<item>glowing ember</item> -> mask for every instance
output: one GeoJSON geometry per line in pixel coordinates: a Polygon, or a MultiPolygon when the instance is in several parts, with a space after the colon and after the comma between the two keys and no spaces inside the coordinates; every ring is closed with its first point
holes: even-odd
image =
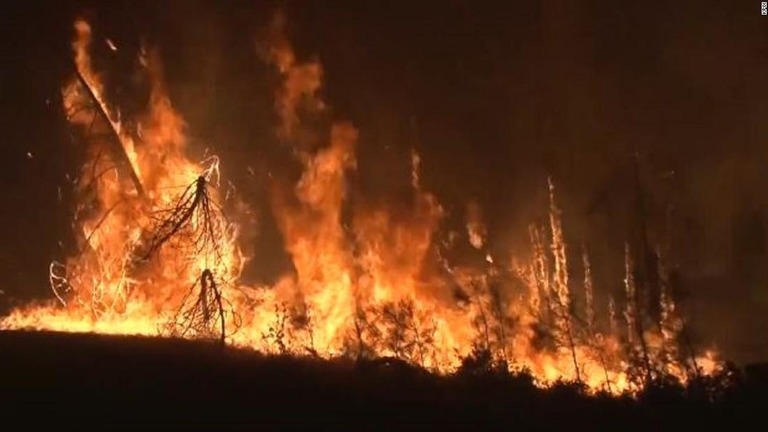
{"type": "Polygon", "coordinates": [[[317,94],[322,84],[322,68],[318,62],[300,63],[284,33],[284,18],[277,16],[261,52],[283,80],[276,92],[277,132],[304,170],[293,190],[273,189],[270,204],[295,270],[274,286],[246,287],[238,278],[246,260],[238,247],[238,228],[227,217],[233,207],[220,191],[219,162],[214,156],[197,163],[186,156],[185,124],[166,95],[159,59],[149,51],[140,53],[152,90],[146,111],[125,127],[105,99],[103,78],[93,70],[89,50],[93,37],[88,22],[76,20],[73,48],[77,74],[63,88],[63,102],[71,125],[89,130],[84,141],[89,155],[76,188],[82,197],[75,217],[80,251],[65,262],[50,265],[50,283],[59,302],[17,309],[1,322],[2,327],[121,334],[161,335],[215,339],[264,351],[303,355],[370,357],[391,355],[442,373],[454,370],[465,357],[485,352],[496,365],[530,370],[542,386],[556,379],[580,380],[590,388],[619,392],[638,388],[646,380],[668,372],[684,381],[689,374],[710,373],[720,367],[713,352],[700,356],[677,349],[684,326],[667,287],[666,271],[660,266],[661,318],[655,323],[644,315],[630,247],[626,252],[626,297],[622,325],[613,298],[606,314],[597,312],[588,251],[582,248],[583,282],[569,276],[568,252],[553,183],[549,182],[549,224],[530,226],[532,256],[505,266],[486,249],[488,231],[476,202],[467,206],[466,236],[453,240],[466,242],[487,257],[480,267],[452,265],[442,253],[454,243],[442,241],[440,225],[446,213],[435,195],[423,189],[420,177],[420,155],[412,151],[412,191],[407,202],[354,206],[350,225],[346,225],[341,210],[347,202],[347,174],[356,168],[357,129],[347,121],[333,124],[322,148],[309,150],[301,118],[322,114],[328,106],[317,94]],[[584,307],[576,307],[577,292],[583,292],[584,307]]]}

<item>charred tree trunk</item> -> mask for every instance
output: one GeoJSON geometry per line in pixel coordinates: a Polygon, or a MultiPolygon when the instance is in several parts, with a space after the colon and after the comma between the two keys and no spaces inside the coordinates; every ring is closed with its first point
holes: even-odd
{"type": "Polygon", "coordinates": [[[84,76],[77,69],[75,72],[78,80],[90,98],[94,103],[94,108],[98,116],[107,124],[113,138],[110,140],[106,140],[109,153],[119,170],[130,179],[140,197],[145,198],[145,193],[140,180],[134,169],[126,152],[120,134],[115,125],[109,116],[107,108],[97,96],[84,76]]]}
{"type": "Polygon", "coordinates": [[[636,287],[634,291],[634,298],[627,300],[634,302],[636,314],[635,327],[642,353],[646,376],[646,383],[650,383],[652,379],[652,370],[648,347],[644,335],[645,331],[644,320],[645,315],[648,311],[647,303],[651,280],[648,266],[652,265],[648,257],[650,249],[648,235],[646,206],[640,181],[638,157],[636,152],[633,156],[633,174],[635,194],[635,207],[638,225],[639,246],[637,255],[640,262],[635,262],[634,274],[636,287]]]}

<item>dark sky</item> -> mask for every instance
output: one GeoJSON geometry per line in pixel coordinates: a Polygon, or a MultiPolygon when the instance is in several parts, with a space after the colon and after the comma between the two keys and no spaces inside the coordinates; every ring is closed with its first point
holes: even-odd
{"type": "Polygon", "coordinates": [[[361,132],[359,169],[352,188],[358,196],[394,196],[408,184],[408,150],[413,145],[422,155],[426,188],[436,192],[451,214],[445,225],[458,229],[466,200],[473,199],[483,204],[492,235],[491,246],[501,251],[525,247],[525,224],[543,215],[547,174],[557,181],[569,241],[588,244],[605,293],[620,290],[623,241],[637,237],[632,157],[636,153],[651,240],[668,244],[684,290],[691,293],[690,312],[698,332],[716,341],[737,359],[768,358],[760,331],[767,324],[768,278],[766,271],[766,147],[768,108],[768,17],[760,17],[758,1],[492,1],[444,1],[128,2],[32,2],[6,7],[2,17],[0,105],[0,174],[6,194],[2,200],[0,266],[5,297],[47,297],[47,262],[62,257],[70,232],[65,174],[76,172],[78,160],[59,109],[58,88],[71,69],[70,30],[74,16],[81,12],[92,18],[98,32],[124,47],[136,47],[143,36],[161,49],[173,100],[188,122],[196,142],[206,142],[223,158],[227,174],[261,213],[263,221],[250,278],[268,280],[286,266],[264,196],[264,173],[285,168],[290,159],[273,138],[272,95],[275,79],[256,56],[255,38],[277,4],[286,12],[295,46],[303,58],[319,57],[327,79],[324,94],[336,117],[351,119],[361,132]],[[246,172],[249,165],[259,174],[254,178],[246,172]],[[59,203],[57,188],[61,186],[64,199],[59,203]]]}

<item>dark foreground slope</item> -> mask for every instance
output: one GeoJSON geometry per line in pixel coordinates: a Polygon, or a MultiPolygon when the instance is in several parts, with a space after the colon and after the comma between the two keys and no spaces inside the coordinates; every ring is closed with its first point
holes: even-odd
{"type": "Polygon", "coordinates": [[[25,332],[0,332],[0,384],[2,423],[23,419],[27,424],[52,421],[58,423],[80,419],[89,424],[152,422],[258,424],[272,430],[292,426],[333,424],[335,430],[399,430],[433,424],[481,430],[518,430],[522,428],[583,430],[673,430],[694,425],[743,422],[765,390],[766,376],[758,381],[756,372],[740,375],[738,388],[714,404],[676,389],[658,391],[637,402],[629,398],[589,397],[579,393],[577,386],[562,385],[545,391],[534,388],[529,377],[488,373],[438,377],[396,362],[359,363],[262,356],[252,352],[227,349],[204,343],[168,339],[25,332]]]}

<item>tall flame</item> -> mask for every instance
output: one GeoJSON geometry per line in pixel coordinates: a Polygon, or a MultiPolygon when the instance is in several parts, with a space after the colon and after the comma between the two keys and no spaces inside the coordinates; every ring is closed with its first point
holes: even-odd
{"type": "MultiPolygon", "coordinates": [[[[596,312],[591,266],[585,249],[582,258],[585,308],[573,308],[576,282],[569,275],[568,251],[553,181],[549,179],[549,224],[533,224],[529,230],[533,257],[503,266],[486,248],[488,232],[476,203],[467,206],[466,242],[487,256],[482,266],[463,266],[450,262],[443,253],[453,243],[441,241],[446,212],[435,194],[427,191],[420,175],[421,157],[414,148],[411,152],[411,195],[401,202],[357,200],[348,193],[348,174],[355,169],[358,132],[351,123],[340,120],[321,132],[306,126],[305,118],[329,118],[329,108],[319,95],[324,75],[319,61],[300,62],[285,33],[285,17],[277,15],[261,48],[262,57],[273,67],[283,82],[274,94],[278,136],[292,151],[303,172],[293,188],[274,186],[269,203],[295,270],[272,286],[244,287],[238,278],[246,260],[240,251],[238,229],[226,216],[228,205],[219,189],[219,160],[213,156],[197,163],[188,157],[185,124],[168,97],[158,56],[149,50],[142,53],[151,92],[146,112],[133,119],[134,128],[122,125],[119,115],[104,98],[104,80],[92,67],[90,51],[93,35],[87,21],[76,20],[73,47],[77,75],[63,87],[63,103],[71,125],[82,128],[93,123],[94,112],[107,116],[97,127],[114,131],[111,143],[100,134],[85,135],[88,154],[77,189],[81,196],[75,222],[79,235],[79,251],[65,262],[51,264],[51,284],[60,304],[34,305],[15,310],[0,323],[3,328],[30,328],[66,331],[219,338],[226,343],[272,352],[357,357],[394,356],[443,373],[459,367],[463,358],[483,350],[498,364],[529,369],[541,385],[560,378],[581,380],[591,388],[618,392],[634,388],[628,373],[637,320],[642,319],[637,303],[629,245],[626,251],[626,324],[629,350],[621,337],[614,299],[610,297],[608,331],[602,331],[596,312]],[[128,166],[118,166],[121,153],[129,160],[128,166]]],[[[662,289],[660,330],[647,330],[651,355],[682,380],[686,377],[685,360],[671,348],[682,326],[667,285],[662,289]]],[[[711,353],[699,364],[711,371],[718,366],[711,353]]]]}
{"type": "MultiPolygon", "coordinates": [[[[85,20],[76,20],[73,47],[77,74],[64,87],[62,94],[65,111],[72,125],[89,128],[86,143],[89,157],[82,170],[77,190],[82,197],[76,212],[76,221],[79,225],[79,252],[64,264],[54,263],[51,267],[52,288],[65,307],[61,308],[51,306],[15,312],[3,322],[7,326],[37,327],[68,331],[85,331],[155,335],[161,326],[204,270],[208,269],[223,281],[237,280],[241,259],[234,241],[235,229],[216,217],[211,226],[219,240],[217,248],[207,245],[193,251],[182,242],[158,250],[157,256],[147,259],[141,255],[158,220],[172,208],[185,189],[199,178],[216,183],[218,175],[218,159],[211,158],[201,163],[192,162],[185,155],[186,141],[184,121],[174,110],[165,90],[158,56],[152,55],[144,62],[150,82],[150,102],[145,113],[136,120],[140,127],[132,133],[115,120],[119,115],[103,99],[104,84],[100,75],[93,71],[89,53],[92,37],[90,25],[85,20]],[[130,162],[130,167],[121,170],[115,152],[107,151],[117,144],[130,162]],[[126,170],[136,177],[139,184],[130,185],[126,170]],[[115,135],[102,134],[99,129],[112,128],[115,135]],[[99,120],[99,112],[106,114],[108,122],[99,120]],[[137,193],[138,185],[144,193],[137,193]]],[[[192,216],[189,222],[194,226],[204,222],[192,216]]]]}

